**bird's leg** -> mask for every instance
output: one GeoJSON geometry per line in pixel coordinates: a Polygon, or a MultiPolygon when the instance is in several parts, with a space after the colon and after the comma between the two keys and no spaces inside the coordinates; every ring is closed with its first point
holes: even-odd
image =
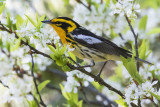
{"type": "Polygon", "coordinates": [[[107,63],[107,61],[105,62],[104,63],[100,71],[100,72],[95,76],[100,77],[101,73],[102,73],[103,69],[107,63]]]}
{"type": "Polygon", "coordinates": [[[89,67],[93,67],[95,64],[94,60],[91,60],[91,64],[82,66],[79,65],[78,67],[75,68],[82,68],[89,67]]]}
{"type": "Polygon", "coordinates": [[[79,67],[75,67],[78,68],[91,67],[93,67],[95,64],[94,60],[92,58],[90,65],[87,65],[81,66],[70,57],[68,57],[72,62],[78,66],[79,67]]]}

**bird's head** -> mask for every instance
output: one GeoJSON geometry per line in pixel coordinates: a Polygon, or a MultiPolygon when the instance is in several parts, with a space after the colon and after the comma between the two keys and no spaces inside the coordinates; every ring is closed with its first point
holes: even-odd
{"type": "Polygon", "coordinates": [[[49,20],[42,21],[43,23],[50,24],[57,32],[64,31],[67,33],[73,32],[72,31],[80,26],[80,25],[71,19],[67,17],[59,17],[49,20]]]}

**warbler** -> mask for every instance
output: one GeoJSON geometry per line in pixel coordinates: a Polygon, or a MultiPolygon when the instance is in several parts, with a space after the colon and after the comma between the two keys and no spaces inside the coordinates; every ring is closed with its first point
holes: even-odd
{"type": "MultiPolygon", "coordinates": [[[[93,66],[94,64],[94,62],[105,62],[109,60],[116,60],[120,61],[121,60],[120,56],[122,56],[126,58],[131,57],[132,57],[132,53],[129,51],[122,48],[118,46],[114,43],[102,37],[98,36],[85,28],[79,25],[78,23],[71,19],[67,17],[59,17],[49,20],[41,21],[44,23],[51,25],[55,30],[59,36],[63,44],[68,45],[68,44],[72,47],[70,48],[75,48],[74,51],[72,51],[73,54],[79,58],[85,60],[83,59],[91,60],[92,64],[93,66]]],[[[151,63],[135,57],[136,60],[141,61],[145,63],[151,64],[151,63]]],[[[100,76],[100,72],[98,76],[100,76]]]]}

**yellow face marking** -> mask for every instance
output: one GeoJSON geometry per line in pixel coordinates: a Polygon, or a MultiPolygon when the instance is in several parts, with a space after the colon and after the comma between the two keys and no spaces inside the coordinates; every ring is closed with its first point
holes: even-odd
{"type": "Polygon", "coordinates": [[[76,30],[76,26],[77,27],[75,23],[69,20],[61,19],[52,19],[51,22],[64,22],[69,24],[72,25],[67,28],[68,33],[72,32],[75,28],[76,30]]]}
{"type": "MultiPolygon", "coordinates": [[[[66,37],[67,39],[66,35],[66,31],[65,30],[61,28],[61,24],[55,24],[57,23],[53,24],[49,24],[52,26],[59,36],[63,44],[70,44],[70,43],[66,41],[66,37]]],[[[69,34],[71,32],[77,27],[75,23],[69,20],[61,19],[55,19],[57,18],[53,19],[50,21],[54,23],[55,22],[64,22],[69,24],[72,25],[68,27],[67,30],[69,34]]],[[[68,39],[72,41],[72,40],[68,38],[68,39]]]]}
{"type": "Polygon", "coordinates": [[[67,42],[65,38],[66,38],[66,32],[60,27],[55,26],[57,25],[51,24],[50,24],[55,30],[59,36],[63,44],[66,44],[67,42]]]}

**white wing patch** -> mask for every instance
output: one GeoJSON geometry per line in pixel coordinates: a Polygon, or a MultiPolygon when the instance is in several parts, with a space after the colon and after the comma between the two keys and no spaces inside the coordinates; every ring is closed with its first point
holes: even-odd
{"type": "Polygon", "coordinates": [[[102,41],[96,38],[90,36],[79,34],[81,35],[74,35],[75,38],[80,39],[81,39],[89,44],[91,44],[102,43],[102,41]]]}

